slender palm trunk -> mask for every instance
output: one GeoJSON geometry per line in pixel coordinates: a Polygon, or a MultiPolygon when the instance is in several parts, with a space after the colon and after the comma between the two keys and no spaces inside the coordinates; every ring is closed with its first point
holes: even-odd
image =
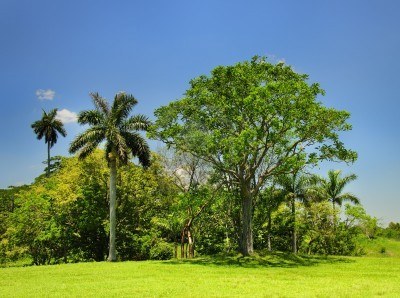
{"type": "Polygon", "coordinates": [[[48,154],[47,163],[47,172],[46,174],[48,178],[50,175],[50,151],[51,145],[50,147],[50,142],[48,142],[47,145],[47,156],[48,154]]]}
{"type": "Polygon", "coordinates": [[[334,229],[336,229],[336,213],[335,202],[333,198],[332,200],[332,206],[333,208],[332,213],[333,211],[332,218],[332,224],[334,229]]]}
{"type": "Polygon", "coordinates": [[[242,202],[242,224],[241,247],[241,252],[244,256],[248,256],[253,254],[253,250],[252,219],[252,197],[247,188],[241,190],[242,202]]]}
{"type": "Polygon", "coordinates": [[[116,186],[117,170],[115,157],[110,160],[110,229],[109,250],[108,261],[116,261],[116,248],[115,244],[116,234],[116,186]]]}
{"type": "Polygon", "coordinates": [[[295,202],[295,198],[292,198],[292,218],[293,222],[292,239],[292,251],[295,255],[297,252],[297,240],[296,223],[296,215],[295,202]]]}
{"type": "Polygon", "coordinates": [[[271,212],[269,212],[268,215],[268,223],[267,232],[268,230],[267,237],[267,243],[268,251],[272,251],[271,236],[271,229],[272,225],[271,212]]]}

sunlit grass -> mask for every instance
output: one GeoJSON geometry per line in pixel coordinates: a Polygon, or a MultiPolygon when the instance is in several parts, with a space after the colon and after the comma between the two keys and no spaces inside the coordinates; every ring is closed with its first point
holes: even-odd
{"type": "Polygon", "coordinates": [[[366,256],[381,257],[400,257],[400,241],[392,239],[384,238],[380,238],[373,239],[365,239],[362,241],[360,243],[366,256]]]}
{"type": "Polygon", "coordinates": [[[143,262],[99,263],[87,263],[32,267],[0,268],[0,297],[27,297],[31,296],[64,297],[78,296],[113,297],[176,297],[180,296],[189,297],[324,297],[328,296],[343,297],[400,296],[400,258],[350,258],[298,257],[284,254],[253,258],[206,258],[187,261],[143,262]]]}

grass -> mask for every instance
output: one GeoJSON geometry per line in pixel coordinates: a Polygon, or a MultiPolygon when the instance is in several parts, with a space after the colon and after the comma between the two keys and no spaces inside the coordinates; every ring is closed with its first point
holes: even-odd
{"type": "Polygon", "coordinates": [[[378,237],[380,238],[372,239],[373,240],[365,239],[361,240],[360,243],[366,256],[379,257],[395,257],[400,258],[400,241],[392,239],[378,237]]]}
{"type": "Polygon", "coordinates": [[[7,268],[0,268],[0,297],[80,297],[84,296],[101,297],[211,297],[363,297],[383,296],[388,297],[400,297],[400,258],[351,257],[347,258],[295,256],[288,254],[274,254],[262,257],[246,258],[239,257],[219,258],[203,258],[186,261],[175,260],[169,261],[158,261],[107,263],[89,263],[7,268]]]}

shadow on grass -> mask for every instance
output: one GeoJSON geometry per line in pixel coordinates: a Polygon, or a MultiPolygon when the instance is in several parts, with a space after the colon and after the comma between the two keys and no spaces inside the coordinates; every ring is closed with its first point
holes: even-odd
{"type": "Polygon", "coordinates": [[[348,263],[352,263],[356,261],[344,257],[322,256],[298,255],[280,252],[269,252],[267,253],[257,254],[250,257],[243,257],[242,255],[232,256],[214,256],[200,257],[192,259],[174,259],[163,263],[166,264],[190,264],[210,266],[227,266],[249,268],[275,267],[288,268],[294,268],[304,266],[315,266],[321,264],[348,263]]]}

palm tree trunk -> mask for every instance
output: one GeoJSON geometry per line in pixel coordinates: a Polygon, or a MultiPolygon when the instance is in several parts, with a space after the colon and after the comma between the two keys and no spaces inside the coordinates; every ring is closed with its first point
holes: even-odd
{"type": "Polygon", "coordinates": [[[295,255],[297,252],[297,242],[296,225],[296,217],[295,202],[295,198],[292,198],[292,218],[293,222],[292,239],[292,251],[295,255]]]}
{"type": "Polygon", "coordinates": [[[189,258],[194,258],[194,240],[190,230],[189,228],[187,232],[188,238],[188,246],[189,254],[189,258]]]}
{"type": "Polygon", "coordinates": [[[115,157],[110,160],[110,231],[109,248],[109,252],[108,261],[112,262],[117,260],[116,259],[116,248],[115,244],[116,234],[116,186],[117,170],[115,157]]]}
{"type": "Polygon", "coordinates": [[[47,144],[48,145],[47,148],[48,157],[47,162],[47,174],[46,174],[48,178],[50,175],[50,146],[51,148],[50,143],[49,141],[47,144]]]}
{"type": "Polygon", "coordinates": [[[332,219],[332,224],[335,231],[336,229],[336,213],[335,202],[333,198],[332,201],[333,210],[332,219]]]}
{"type": "Polygon", "coordinates": [[[271,238],[271,229],[272,225],[271,212],[268,212],[268,223],[267,232],[268,230],[267,235],[267,243],[268,251],[272,251],[271,238]]]}
{"type": "Polygon", "coordinates": [[[181,232],[181,259],[184,259],[185,257],[185,227],[181,232]]]}

